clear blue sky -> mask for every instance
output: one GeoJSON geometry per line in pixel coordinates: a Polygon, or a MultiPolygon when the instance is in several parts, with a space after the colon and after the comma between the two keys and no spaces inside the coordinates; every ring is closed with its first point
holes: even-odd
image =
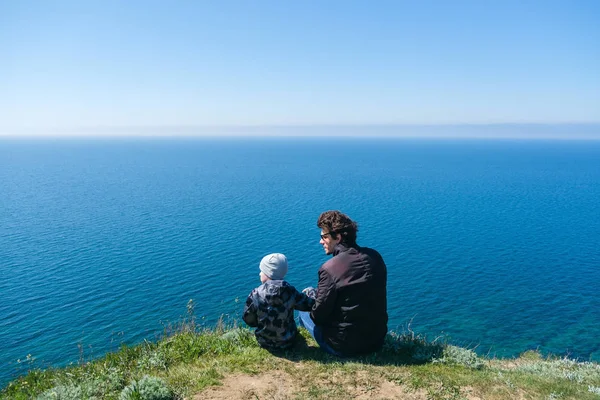
{"type": "Polygon", "coordinates": [[[34,127],[212,125],[524,123],[600,122],[600,1],[441,1],[136,1],[50,1],[0,0],[0,129],[34,127]]]}

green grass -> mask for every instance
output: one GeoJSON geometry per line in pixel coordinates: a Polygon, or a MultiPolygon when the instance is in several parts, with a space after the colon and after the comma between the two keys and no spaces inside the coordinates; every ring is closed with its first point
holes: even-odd
{"type": "Polygon", "coordinates": [[[188,326],[168,334],[157,342],[147,342],[131,347],[124,346],[119,350],[96,360],[86,361],[64,368],[43,370],[31,368],[27,374],[14,380],[0,391],[0,399],[175,399],[192,398],[210,387],[225,389],[224,382],[235,382],[236,377],[251,376],[257,381],[274,374],[287,383],[286,389],[277,394],[274,387],[263,390],[245,389],[240,392],[240,398],[327,399],[344,399],[358,397],[387,398],[462,399],[473,397],[488,399],[600,399],[600,364],[580,362],[562,358],[545,358],[536,352],[526,352],[519,358],[507,360],[479,357],[471,350],[426,340],[412,334],[398,335],[393,333],[388,336],[384,349],[376,354],[348,359],[340,359],[323,353],[305,330],[301,329],[299,338],[293,349],[273,354],[259,347],[251,331],[242,329],[234,339],[223,338],[221,329],[196,331],[195,327],[188,326]]]}

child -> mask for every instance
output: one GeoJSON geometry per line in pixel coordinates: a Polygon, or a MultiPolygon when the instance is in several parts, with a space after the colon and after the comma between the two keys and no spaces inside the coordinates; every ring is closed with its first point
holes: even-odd
{"type": "Polygon", "coordinates": [[[314,299],[310,298],[303,293],[298,292],[295,288],[283,279],[288,269],[288,264],[285,255],[278,253],[273,253],[262,258],[259,266],[262,285],[254,289],[247,298],[243,315],[243,320],[251,327],[256,327],[255,335],[260,346],[270,349],[283,349],[291,346],[297,334],[297,328],[294,319],[294,309],[302,311],[310,311],[314,303],[314,299]]]}

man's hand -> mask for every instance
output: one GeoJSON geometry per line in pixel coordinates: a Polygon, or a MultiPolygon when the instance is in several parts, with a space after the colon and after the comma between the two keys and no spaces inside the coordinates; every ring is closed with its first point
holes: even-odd
{"type": "Polygon", "coordinates": [[[309,297],[313,299],[316,299],[316,289],[312,287],[308,287],[304,289],[301,291],[309,297]]]}

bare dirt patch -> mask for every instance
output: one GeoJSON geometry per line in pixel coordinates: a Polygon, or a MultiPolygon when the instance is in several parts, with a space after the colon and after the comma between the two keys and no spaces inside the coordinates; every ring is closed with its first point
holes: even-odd
{"type": "Polygon", "coordinates": [[[195,400],[223,400],[227,399],[244,400],[266,399],[273,400],[286,400],[290,398],[290,394],[295,391],[295,386],[288,374],[280,371],[273,371],[273,373],[257,375],[246,375],[238,374],[227,377],[223,380],[222,385],[208,388],[194,397],[195,400]]]}
{"type": "Polygon", "coordinates": [[[361,375],[357,376],[357,382],[340,382],[341,392],[330,391],[332,382],[323,382],[317,386],[322,392],[306,386],[285,372],[279,371],[274,371],[268,374],[250,375],[238,374],[227,377],[223,380],[222,385],[208,388],[194,396],[193,400],[254,400],[258,399],[273,400],[309,399],[313,398],[330,399],[358,399],[362,400],[389,399],[427,400],[427,392],[421,389],[416,390],[381,379],[376,382],[371,379],[369,383],[365,385],[361,375]]]}

